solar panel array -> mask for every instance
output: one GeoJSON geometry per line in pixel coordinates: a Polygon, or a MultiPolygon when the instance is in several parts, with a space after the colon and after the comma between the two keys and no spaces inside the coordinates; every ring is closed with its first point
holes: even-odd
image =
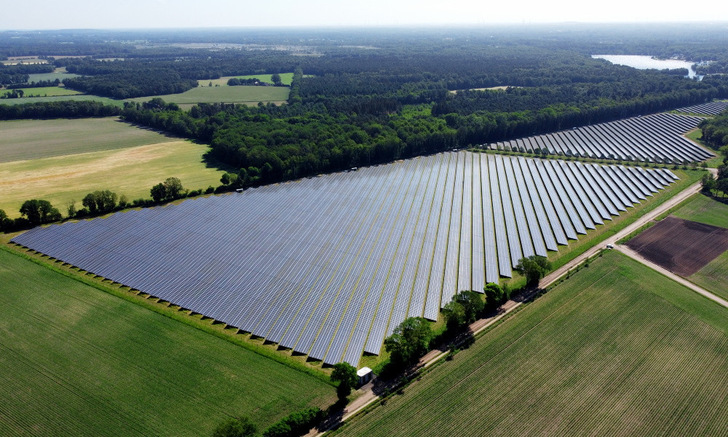
{"type": "Polygon", "coordinates": [[[711,115],[715,116],[724,111],[728,108],[728,101],[715,101],[707,103],[679,108],[678,107],[677,111],[693,114],[698,114],[711,115]]]}
{"type": "Polygon", "coordinates": [[[696,162],[711,158],[715,155],[683,137],[683,134],[697,127],[702,118],[668,113],[658,114],[587,126],[565,131],[490,144],[489,148],[495,150],[518,151],[525,153],[540,153],[546,150],[551,154],[570,156],[645,162],[674,163],[696,162]]]}
{"type": "Polygon", "coordinates": [[[459,289],[483,290],[484,284],[512,274],[512,268],[522,256],[547,254],[646,198],[678,178],[669,171],[479,154],[450,152],[401,162],[253,189],[242,193],[187,200],[180,204],[119,213],[104,218],[37,228],[16,237],[12,241],[109,279],[218,320],[329,364],[345,361],[357,366],[363,352],[378,354],[387,335],[408,316],[422,316],[436,321],[440,310],[459,289]]]}

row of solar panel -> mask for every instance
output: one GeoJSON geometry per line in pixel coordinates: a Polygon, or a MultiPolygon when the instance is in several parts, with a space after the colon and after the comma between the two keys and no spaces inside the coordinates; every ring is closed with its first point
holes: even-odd
{"type": "Polygon", "coordinates": [[[647,162],[674,163],[694,162],[708,159],[714,155],[683,137],[684,133],[695,128],[702,119],[698,117],[662,113],[653,115],[588,126],[565,131],[490,144],[489,148],[494,150],[517,151],[525,153],[544,153],[570,156],[647,162]]]}
{"type": "Polygon", "coordinates": [[[678,107],[677,111],[692,114],[712,115],[715,116],[728,109],[728,101],[715,101],[707,103],[679,108],[678,107]]]}
{"type": "Polygon", "coordinates": [[[482,290],[485,284],[509,275],[521,257],[555,250],[677,179],[670,171],[509,157],[462,152],[440,154],[397,163],[249,190],[244,193],[189,200],[177,205],[114,214],[108,218],[38,228],[16,237],[13,241],[107,278],[161,298],[328,363],[344,361],[357,365],[363,352],[379,354],[384,339],[407,316],[423,316],[435,321],[441,309],[459,289],[482,290]]]}

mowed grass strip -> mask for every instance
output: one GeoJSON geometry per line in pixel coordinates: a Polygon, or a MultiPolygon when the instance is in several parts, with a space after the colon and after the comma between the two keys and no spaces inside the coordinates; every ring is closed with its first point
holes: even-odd
{"type": "Polygon", "coordinates": [[[35,120],[13,120],[0,122],[0,163],[6,162],[30,160],[50,157],[133,147],[174,141],[178,140],[147,129],[141,129],[121,121],[116,117],[102,118],[35,120]]]}
{"type": "Polygon", "coordinates": [[[130,99],[128,101],[141,102],[145,102],[150,100],[155,97],[162,98],[165,102],[181,104],[212,103],[236,103],[253,105],[261,102],[265,103],[269,102],[278,103],[286,102],[290,91],[288,87],[237,86],[221,86],[219,87],[199,87],[191,89],[183,93],[130,99]]]}
{"type": "Polygon", "coordinates": [[[288,413],[313,405],[324,407],[335,401],[334,389],[321,380],[266,358],[221,339],[105,293],[4,250],[0,250],[0,397],[0,435],[43,435],[146,436],[150,435],[189,436],[209,435],[216,425],[231,415],[248,415],[263,429],[288,413]]]}
{"type": "Polygon", "coordinates": [[[390,436],[401,435],[676,435],[725,435],[728,425],[728,309],[719,306],[616,252],[611,252],[598,259],[505,322],[498,325],[481,337],[468,349],[457,354],[452,362],[444,362],[383,405],[354,420],[340,431],[344,435],[390,436]]]}

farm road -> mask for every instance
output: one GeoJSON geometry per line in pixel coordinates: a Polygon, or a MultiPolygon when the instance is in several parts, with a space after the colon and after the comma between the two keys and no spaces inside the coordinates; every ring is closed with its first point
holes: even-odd
{"type": "Polygon", "coordinates": [[[723,306],[728,308],[728,301],[725,300],[702,288],[691,282],[648,260],[635,251],[624,245],[617,245],[615,248],[626,255],[652,269],[687,287],[709,299],[710,299],[723,306]]]}
{"type": "MultiPolygon", "coordinates": [[[[539,284],[539,288],[543,289],[551,285],[587,259],[595,255],[608,244],[614,245],[617,249],[667,276],[672,278],[722,305],[728,307],[728,302],[698,287],[667,271],[662,272],[659,267],[648,264],[647,260],[636,258],[625,251],[626,247],[615,245],[617,241],[625,237],[696,193],[700,192],[701,183],[697,182],[674,196],[661,205],[638,219],[633,223],[614,235],[596,244],[582,254],[543,278],[539,284]]],[[[345,421],[379,399],[379,395],[373,391],[373,381],[359,389],[362,393],[347,406],[335,423],[325,425],[323,430],[314,429],[306,436],[310,437],[321,435],[336,425],[345,421]]],[[[497,315],[479,320],[470,325],[470,331],[473,336],[500,320],[503,316],[517,308],[532,296],[521,296],[516,300],[510,300],[505,303],[497,315]]],[[[447,350],[434,349],[421,358],[417,367],[422,368],[428,367],[446,356],[447,350]]],[[[718,169],[709,169],[712,173],[716,174],[718,169]]]]}

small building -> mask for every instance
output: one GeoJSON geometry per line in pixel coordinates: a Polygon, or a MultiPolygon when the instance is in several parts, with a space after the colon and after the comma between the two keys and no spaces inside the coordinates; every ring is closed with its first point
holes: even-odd
{"type": "Polygon", "coordinates": [[[372,380],[372,379],[374,375],[371,369],[367,367],[363,367],[363,368],[357,370],[358,384],[359,388],[360,387],[372,380]]]}

